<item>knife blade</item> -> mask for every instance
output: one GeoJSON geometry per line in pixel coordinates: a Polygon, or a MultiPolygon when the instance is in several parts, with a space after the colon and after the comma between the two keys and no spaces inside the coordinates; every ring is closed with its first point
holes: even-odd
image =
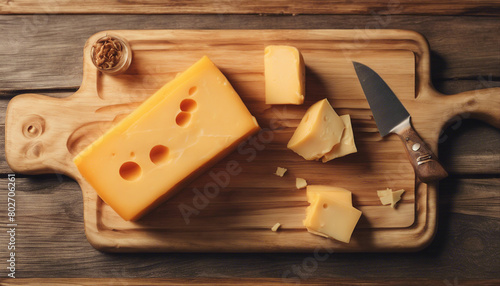
{"type": "Polygon", "coordinates": [[[391,133],[397,134],[403,142],[405,149],[416,175],[422,182],[427,183],[439,180],[445,178],[448,174],[439,162],[436,156],[413,128],[411,124],[411,116],[401,102],[383,79],[373,70],[369,67],[361,63],[353,61],[353,65],[366,98],[368,102],[378,129],[381,136],[383,137],[391,133]]]}

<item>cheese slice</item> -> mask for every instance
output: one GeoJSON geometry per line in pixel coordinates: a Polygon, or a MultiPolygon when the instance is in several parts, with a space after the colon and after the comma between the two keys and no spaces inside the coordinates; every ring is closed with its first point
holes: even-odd
{"type": "Polygon", "coordinates": [[[388,188],[385,189],[387,190],[379,190],[377,191],[377,195],[380,197],[386,196],[392,193],[392,189],[388,188]]]}
{"type": "Polygon", "coordinates": [[[312,210],[309,215],[311,216],[305,220],[304,223],[306,227],[311,233],[328,237],[347,243],[349,243],[353,231],[362,213],[358,210],[351,206],[340,202],[334,199],[322,192],[320,192],[312,205],[311,204],[312,210]]]}
{"type": "Polygon", "coordinates": [[[315,160],[320,158],[330,151],[334,146],[340,142],[345,126],[342,120],[333,109],[326,98],[315,103],[307,110],[305,114],[287,145],[287,147],[303,157],[307,160],[315,160]]]}
{"type": "Polygon", "coordinates": [[[395,208],[395,206],[400,200],[402,195],[405,191],[404,189],[393,191],[389,188],[385,189],[387,190],[378,190],[377,193],[382,204],[383,205],[388,205],[390,204],[392,208],[395,208]]]}
{"type": "Polygon", "coordinates": [[[379,197],[380,201],[381,201],[382,205],[387,205],[392,204],[393,198],[392,192],[391,194],[390,194],[383,196],[379,197]]]}
{"type": "Polygon", "coordinates": [[[204,57],[187,70],[165,85],[130,114],[74,158],[74,162],[84,179],[95,189],[99,196],[125,220],[136,220],[171,196],[192,179],[233,150],[237,144],[259,129],[258,124],[223,74],[207,57],[204,57]]]}
{"type": "Polygon", "coordinates": [[[402,189],[400,190],[394,191],[392,194],[391,208],[395,208],[396,203],[398,203],[400,201],[402,194],[406,191],[402,189]]]}
{"type": "Polygon", "coordinates": [[[357,151],[355,144],[352,126],[351,121],[349,114],[340,116],[344,124],[345,128],[342,135],[340,143],[336,145],[327,153],[322,157],[322,162],[326,162],[336,158],[344,156],[352,153],[356,153],[357,151]]]}
{"type": "Polygon", "coordinates": [[[265,49],[264,61],[265,65],[265,92],[266,104],[294,104],[298,105],[304,103],[305,87],[305,67],[303,58],[297,48],[290,46],[267,46],[265,49]]]}

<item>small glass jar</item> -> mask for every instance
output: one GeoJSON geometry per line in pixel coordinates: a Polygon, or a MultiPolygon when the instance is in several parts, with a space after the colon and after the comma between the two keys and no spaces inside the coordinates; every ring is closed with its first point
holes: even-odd
{"type": "Polygon", "coordinates": [[[118,75],[124,73],[130,66],[132,59],[132,51],[129,42],[120,37],[115,35],[105,35],[97,40],[92,46],[90,51],[90,55],[93,63],[99,71],[109,75],[118,75]],[[107,51],[107,54],[102,52],[107,51]]]}

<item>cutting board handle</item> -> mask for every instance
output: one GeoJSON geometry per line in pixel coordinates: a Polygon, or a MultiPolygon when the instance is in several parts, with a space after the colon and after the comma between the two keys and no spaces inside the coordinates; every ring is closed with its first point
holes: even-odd
{"type": "Polygon", "coordinates": [[[67,130],[67,124],[72,124],[71,117],[73,111],[69,107],[70,98],[55,98],[38,94],[21,94],[13,98],[9,103],[7,108],[5,126],[5,141],[6,159],[12,171],[28,174],[57,173],[71,174],[72,166],[62,165],[62,162],[68,162],[66,156],[69,155],[64,149],[58,149],[54,147],[65,143],[58,142],[65,139],[66,135],[64,130],[67,130]]]}
{"type": "Polygon", "coordinates": [[[440,94],[436,99],[436,104],[439,104],[440,110],[439,116],[443,116],[448,120],[443,120],[448,125],[458,124],[462,121],[469,118],[473,118],[481,120],[497,128],[500,128],[500,88],[487,88],[468,91],[452,95],[444,95],[440,94]]]}

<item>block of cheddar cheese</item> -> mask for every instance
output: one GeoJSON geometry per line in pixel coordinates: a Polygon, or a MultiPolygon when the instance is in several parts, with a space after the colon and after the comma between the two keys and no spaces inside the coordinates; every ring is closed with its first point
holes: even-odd
{"type": "Polygon", "coordinates": [[[307,188],[307,197],[310,205],[306,210],[306,217],[303,222],[308,231],[316,235],[332,238],[347,243],[349,243],[353,231],[361,215],[361,211],[355,209],[352,205],[352,196],[351,192],[345,189],[336,187],[326,186],[309,185],[307,188]]]}
{"type": "Polygon", "coordinates": [[[174,194],[189,181],[229,153],[239,143],[258,130],[259,126],[227,79],[208,57],[204,57],[164,86],[144,102],[139,107],[75,157],[74,161],[83,178],[95,189],[99,196],[125,220],[136,220],[174,194]]]}
{"type": "Polygon", "coordinates": [[[307,160],[316,160],[322,157],[327,153],[332,150],[333,146],[337,145],[340,141],[345,127],[342,120],[333,109],[326,98],[312,105],[306,112],[287,145],[287,147],[295,152],[307,160]]]}
{"type": "Polygon", "coordinates": [[[277,46],[273,45],[265,48],[264,62],[265,66],[265,92],[266,104],[294,104],[298,105],[304,103],[305,87],[305,67],[303,57],[296,47],[288,46],[277,46]]]}

